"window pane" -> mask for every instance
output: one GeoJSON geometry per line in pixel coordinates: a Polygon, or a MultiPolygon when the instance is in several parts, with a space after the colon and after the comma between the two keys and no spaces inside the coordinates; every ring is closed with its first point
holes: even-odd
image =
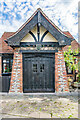
{"type": "Polygon", "coordinates": [[[2,63],[3,65],[3,73],[7,73],[12,71],[13,58],[13,55],[8,56],[10,55],[6,56],[8,55],[5,56],[4,54],[2,63]]]}
{"type": "Polygon", "coordinates": [[[10,62],[10,73],[12,71],[13,59],[11,59],[10,62]]]}
{"type": "Polygon", "coordinates": [[[3,71],[4,73],[9,72],[9,64],[5,63],[3,65],[3,71]]]}
{"type": "Polygon", "coordinates": [[[66,63],[66,66],[67,74],[73,74],[73,68],[72,70],[70,66],[68,67],[66,63]]]}
{"type": "Polygon", "coordinates": [[[40,64],[40,72],[43,72],[44,70],[44,64],[40,64]]]}
{"type": "Polygon", "coordinates": [[[69,73],[73,72],[70,70],[72,69],[68,67],[68,73],[69,73]]]}
{"type": "Polygon", "coordinates": [[[37,72],[37,64],[33,64],[33,72],[37,72]]]}
{"type": "Polygon", "coordinates": [[[6,63],[9,63],[9,59],[8,60],[7,58],[6,63]]]}
{"type": "Polygon", "coordinates": [[[5,70],[6,64],[3,64],[3,73],[5,73],[5,70]]]}
{"type": "Polygon", "coordinates": [[[3,60],[3,63],[6,63],[6,60],[3,60]]]}

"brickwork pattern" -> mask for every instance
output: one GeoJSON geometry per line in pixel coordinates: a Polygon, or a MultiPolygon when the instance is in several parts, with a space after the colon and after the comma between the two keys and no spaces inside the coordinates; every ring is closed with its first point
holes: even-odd
{"type": "Polygon", "coordinates": [[[22,54],[19,52],[14,52],[14,56],[12,69],[12,73],[11,77],[10,88],[9,92],[22,93],[23,91],[23,82],[22,84],[23,80],[23,76],[22,69],[23,71],[22,65],[23,61],[22,63],[22,54]]]}
{"type": "Polygon", "coordinates": [[[68,86],[68,82],[67,77],[66,68],[64,60],[63,52],[64,51],[60,50],[56,53],[55,54],[55,91],[58,92],[63,92],[67,91],[68,92],[69,91],[68,86]]]}

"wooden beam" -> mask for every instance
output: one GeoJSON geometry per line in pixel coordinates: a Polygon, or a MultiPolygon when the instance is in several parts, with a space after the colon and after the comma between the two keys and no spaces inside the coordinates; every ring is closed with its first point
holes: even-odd
{"type": "Polygon", "coordinates": [[[37,25],[37,31],[38,43],[40,40],[40,27],[38,23],[37,25]]]}
{"type": "Polygon", "coordinates": [[[37,41],[37,40],[34,34],[30,31],[29,32],[32,36],[34,39],[36,43],[37,41]]]}
{"type": "Polygon", "coordinates": [[[40,41],[41,43],[48,32],[48,29],[42,36],[40,41]]]}
{"type": "Polygon", "coordinates": [[[38,23],[41,23],[41,14],[39,10],[38,13],[38,23]]]}
{"type": "Polygon", "coordinates": [[[27,46],[31,45],[29,46],[38,44],[45,45],[47,48],[47,46],[58,47],[62,47],[58,45],[60,44],[57,42],[21,42],[20,45],[20,47],[27,46]]]}
{"type": "Polygon", "coordinates": [[[20,52],[25,53],[35,53],[33,54],[38,53],[54,53],[59,51],[57,50],[45,50],[47,51],[43,50],[39,50],[41,51],[35,50],[20,50],[20,52]]]}

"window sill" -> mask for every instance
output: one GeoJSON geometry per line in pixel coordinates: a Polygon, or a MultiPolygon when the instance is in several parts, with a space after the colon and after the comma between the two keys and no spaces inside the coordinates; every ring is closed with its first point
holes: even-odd
{"type": "Polygon", "coordinates": [[[2,73],[2,76],[11,76],[11,73],[2,73]]]}
{"type": "Polygon", "coordinates": [[[73,74],[67,74],[67,76],[73,76],[73,74]]]}
{"type": "Polygon", "coordinates": [[[72,75],[74,73],[67,73],[67,75],[72,75]]]}

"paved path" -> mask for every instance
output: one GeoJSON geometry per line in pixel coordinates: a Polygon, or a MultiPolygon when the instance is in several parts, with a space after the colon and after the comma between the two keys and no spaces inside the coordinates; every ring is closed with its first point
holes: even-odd
{"type": "Polygon", "coordinates": [[[2,106],[2,110],[1,108],[0,112],[4,119],[6,117],[9,118],[16,118],[14,117],[19,118],[52,118],[50,117],[57,118],[78,118],[78,101],[79,97],[78,96],[78,92],[73,92],[75,93],[35,93],[19,94],[0,94],[0,95],[2,99],[0,99],[0,102],[2,106]]]}

